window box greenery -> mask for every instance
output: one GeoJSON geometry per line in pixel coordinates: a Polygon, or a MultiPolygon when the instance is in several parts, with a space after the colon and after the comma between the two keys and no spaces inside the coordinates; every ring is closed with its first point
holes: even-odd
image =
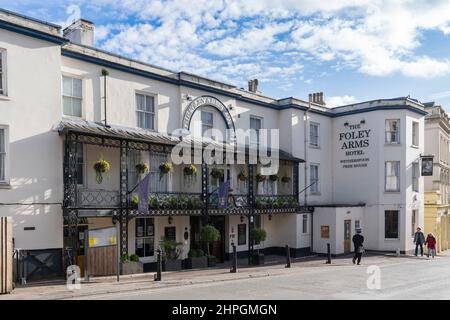
{"type": "Polygon", "coordinates": [[[103,178],[102,174],[110,170],[110,163],[107,161],[103,159],[100,159],[95,162],[93,167],[96,173],[96,180],[98,184],[101,184],[103,180],[103,178]]]}
{"type": "Polygon", "coordinates": [[[211,256],[210,251],[210,244],[215,241],[218,241],[220,238],[220,232],[214,226],[210,225],[204,225],[201,230],[200,237],[201,241],[205,243],[207,248],[208,267],[214,267],[216,264],[216,258],[215,256],[211,256]]]}
{"type": "Polygon", "coordinates": [[[191,249],[189,252],[188,257],[186,260],[186,268],[189,269],[193,269],[204,268],[208,267],[208,260],[206,256],[204,254],[203,250],[199,249],[191,249]]]}
{"type": "Polygon", "coordinates": [[[279,178],[277,174],[273,174],[275,175],[270,175],[269,177],[270,181],[274,182],[278,181],[279,178]]]}
{"type": "Polygon", "coordinates": [[[163,237],[160,243],[163,250],[163,254],[164,270],[167,271],[177,271],[182,269],[182,261],[179,257],[182,251],[181,249],[182,243],[172,240],[163,237]]]}
{"type": "MultiPolygon", "coordinates": [[[[266,240],[267,234],[265,230],[261,228],[256,228],[251,231],[251,238],[254,244],[259,244],[264,241],[266,240]]],[[[252,259],[253,264],[258,265],[264,264],[264,254],[261,253],[259,248],[258,248],[256,253],[253,254],[252,259]]]]}

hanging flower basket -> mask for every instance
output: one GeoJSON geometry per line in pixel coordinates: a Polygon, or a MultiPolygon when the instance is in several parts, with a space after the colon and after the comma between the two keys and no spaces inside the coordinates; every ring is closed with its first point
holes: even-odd
{"type": "Polygon", "coordinates": [[[103,180],[103,178],[102,174],[110,170],[110,163],[107,161],[103,159],[101,159],[95,162],[93,167],[96,173],[96,180],[98,184],[101,184],[103,180]]]}
{"type": "Polygon", "coordinates": [[[215,168],[214,167],[211,171],[210,175],[214,178],[216,179],[220,179],[224,177],[224,175],[223,171],[215,168]]]}
{"type": "Polygon", "coordinates": [[[259,183],[264,181],[266,180],[266,176],[263,175],[259,173],[255,176],[257,182],[259,183]]]}
{"type": "Polygon", "coordinates": [[[289,183],[291,179],[289,176],[283,176],[281,179],[282,182],[285,183],[289,183]]]}
{"type": "Polygon", "coordinates": [[[187,176],[192,176],[196,174],[197,172],[197,168],[196,166],[191,164],[191,165],[184,167],[183,172],[184,170],[184,175],[187,176]]]}
{"type": "Polygon", "coordinates": [[[143,163],[135,165],[136,171],[139,175],[147,173],[149,170],[149,168],[147,164],[143,163]]]}
{"type": "Polygon", "coordinates": [[[273,174],[275,175],[270,175],[269,177],[270,181],[274,182],[278,181],[279,178],[277,174],[273,174]]]}
{"type": "Polygon", "coordinates": [[[241,171],[237,176],[238,179],[243,182],[247,180],[248,178],[248,173],[245,169],[241,171]]]}
{"type": "Polygon", "coordinates": [[[172,163],[168,162],[167,162],[160,164],[159,169],[160,174],[160,178],[162,178],[164,174],[166,174],[173,171],[173,167],[172,163]]]}

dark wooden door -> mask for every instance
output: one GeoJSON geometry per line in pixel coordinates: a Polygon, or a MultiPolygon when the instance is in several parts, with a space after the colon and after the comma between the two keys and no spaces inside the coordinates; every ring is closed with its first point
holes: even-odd
{"type": "Polygon", "coordinates": [[[351,220],[345,220],[344,223],[344,254],[349,254],[351,250],[351,220]]]}
{"type": "Polygon", "coordinates": [[[225,218],[224,216],[220,216],[218,217],[211,217],[211,223],[215,228],[219,230],[220,234],[220,240],[216,241],[211,244],[211,254],[216,257],[218,263],[219,262],[224,262],[225,243],[224,238],[225,240],[225,218]]]}

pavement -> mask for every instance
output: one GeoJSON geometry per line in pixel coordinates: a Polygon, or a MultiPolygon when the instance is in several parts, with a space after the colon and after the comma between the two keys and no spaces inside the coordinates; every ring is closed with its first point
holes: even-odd
{"type": "Polygon", "coordinates": [[[385,255],[366,255],[361,266],[353,265],[350,257],[333,258],[332,264],[325,264],[325,258],[321,257],[293,260],[291,268],[285,268],[283,263],[269,260],[269,265],[253,267],[239,268],[237,273],[229,273],[229,266],[196,270],[185,270],[177,272],[164,272],[160,282],[154,282],[154,273],[148,273],[121,277],[118,283],[115,277],[97,278],[88,283],[82,283],[80,289],[69,290],[64,282],[29,285],[17,288],[10,294],[0,296],[0,300],[7,299],[43,299],[47,300],[70,299],[171,299],[175,300],[220,299],[395,299],[450,299],[450,253],[444,253],[432,260],[424,257],[385,255]]]}

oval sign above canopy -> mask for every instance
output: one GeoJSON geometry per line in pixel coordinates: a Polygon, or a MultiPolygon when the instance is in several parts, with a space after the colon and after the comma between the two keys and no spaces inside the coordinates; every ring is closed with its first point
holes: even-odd
{"type": "Polygon", "coordinates": [[[228,129],[232,130],[233,136],[235,132],[235,126],[233,120],[229,111],[226,107],[221,101],[214,97],[210,96],[200,96],[193,100],[188,106],[184,114],[182,122],[182,129],[189,130],[192,117],[197,109],[204,106],[209,106],[214,108],[218,110],[222,116],[225,122],[228,129]]]}

